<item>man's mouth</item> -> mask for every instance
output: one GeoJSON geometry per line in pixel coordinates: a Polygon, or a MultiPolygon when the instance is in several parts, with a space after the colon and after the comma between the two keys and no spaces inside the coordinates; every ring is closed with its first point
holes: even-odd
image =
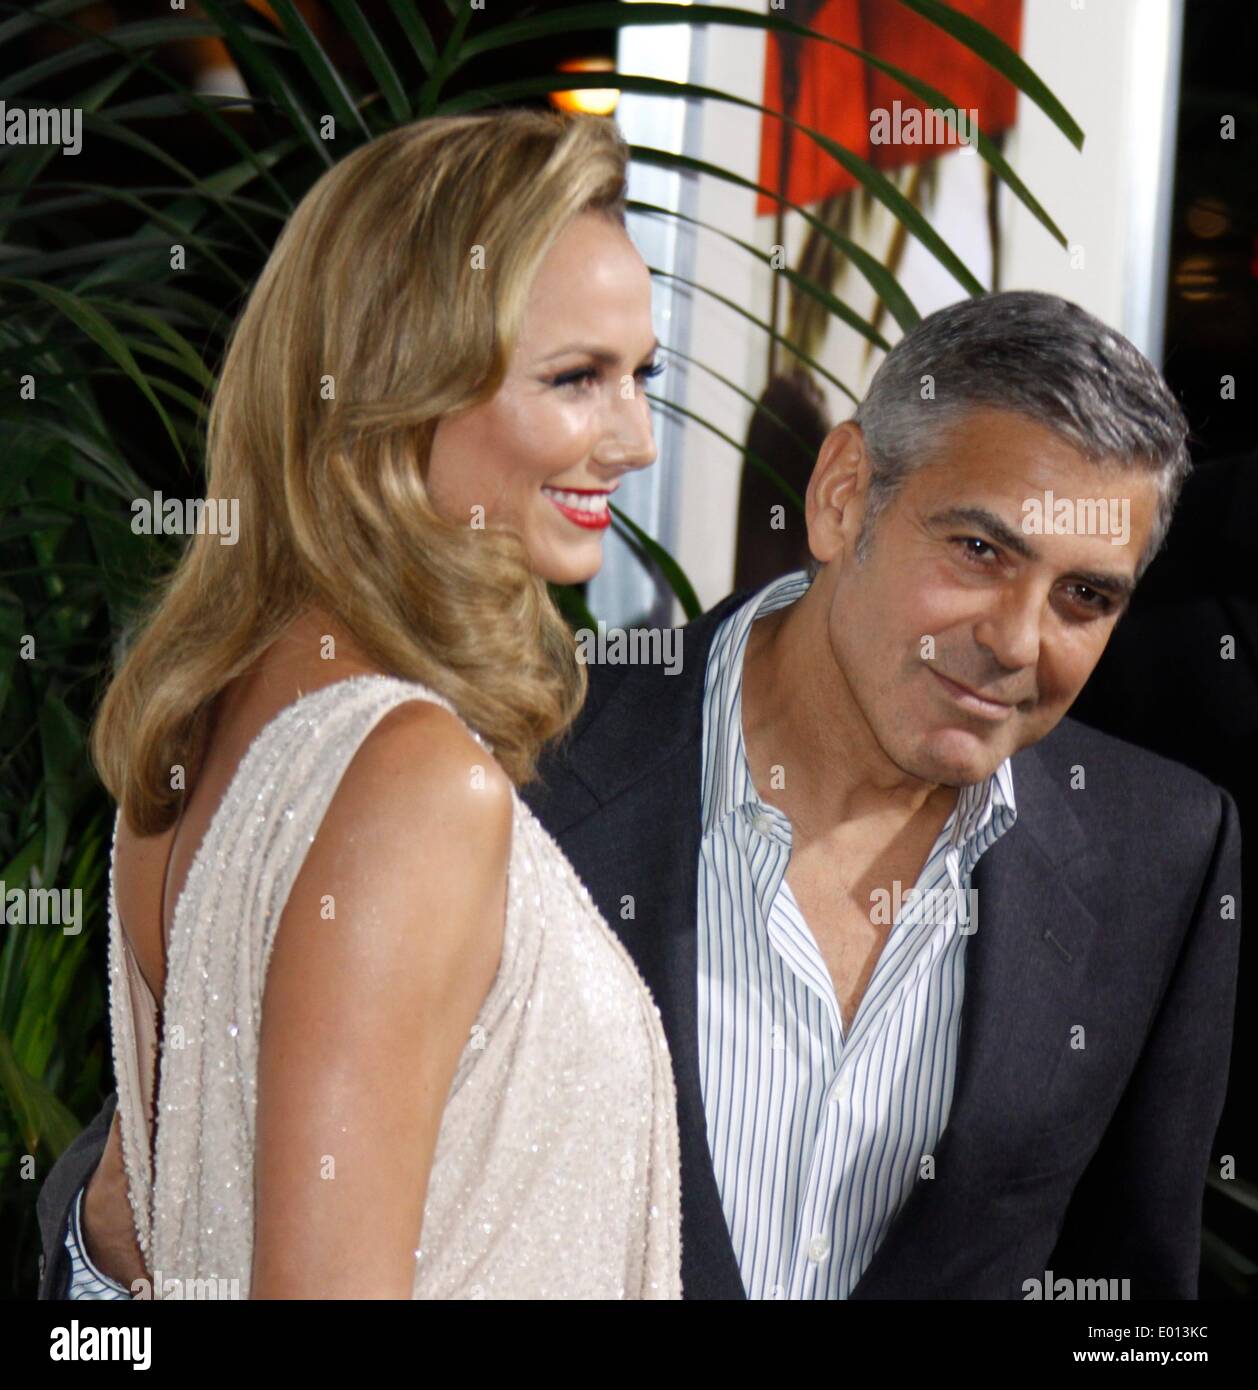
{"type": "Polygon", "coordinates": [[[1014,706],[986,699],[944,676],[932,668],[927,667],[931,673],[953,697],[957,703],[975,714],[990,720],[998,722],[1010,717],[1014,706]]]}
{"type": "Polygon", "coordinates": [[[608,504],[609,492],[557,489],[543,486],[541,490],[561,514],[574,524],[585,529],[602,530],[610,524],[611,518],[608,504]]]}

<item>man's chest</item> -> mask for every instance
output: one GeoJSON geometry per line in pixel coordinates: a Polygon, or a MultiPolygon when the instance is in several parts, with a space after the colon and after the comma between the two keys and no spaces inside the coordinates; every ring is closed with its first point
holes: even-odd
{"type": "Polygon", "coordinates": [[[793,853],[784,879],[824,962],[834,988],[846,1036],[874,976],[894,924],[894,913],[887,909],[918,883],[929,848],[913,844],[874,854],[839,854],[830,846],[802,844],[793,853]]]}
{"type": "Polygon", "coordinates": [[[874,920],[875,916],[853,891],[822,865],[804,862],[799,855],[793,857],[786,873],[786,884],[818,948],[832,982],[846,1037],[873,975],[891,927],[874,920]]]}

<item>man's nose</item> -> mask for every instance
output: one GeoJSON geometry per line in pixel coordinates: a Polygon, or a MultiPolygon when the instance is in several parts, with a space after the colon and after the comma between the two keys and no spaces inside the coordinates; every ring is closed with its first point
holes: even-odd
{"type": "Polygon", "coordinates": [[[975,627],[975,639],[991,652],[1003,668],[1010,671],[1035,667],[1039,659],[1044,596],[1036,585],[1028,583],[1022,586],[1009,586],[995,598],[994,605],[975,627]]]}

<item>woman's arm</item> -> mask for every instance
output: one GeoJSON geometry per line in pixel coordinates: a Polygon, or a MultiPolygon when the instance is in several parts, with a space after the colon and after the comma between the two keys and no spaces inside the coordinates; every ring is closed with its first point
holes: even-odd
{"type": "Polygon", "coordinates": [[[255,1165],[255,1231],[252,1298],[411,1298],[430,1164],[454,1070],[500,965],[512,823],[511,787],[506,775],[451,714],[435,704],[414,702],[392,711],[364,741],[342,779],[284,909],[266,976],[259,1060],[255,1165]]]}
{"type": "Polygon", "coordinates": [[[115,1110],[101,1158],[87,1185],[83,1198],[81,1232],[87,1255],[100,1271],[130,1289],[136,1280],[148,1278],[134,1228],[121,1149],[121,1115],[115,1110]]]}

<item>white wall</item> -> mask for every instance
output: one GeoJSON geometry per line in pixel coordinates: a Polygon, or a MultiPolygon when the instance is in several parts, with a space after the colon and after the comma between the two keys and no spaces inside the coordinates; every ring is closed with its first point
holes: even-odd
{"type": "Polygon", "coordinates": [[[1048,233],[1006,190],[1006,287],[1045,289],[1071,299],[1125,333],[1147,356],[1160,357],[1166,281],[1167,237],[1183,0],[1083,0],[1026,0],[1023,50],[1026,60],[1044,79],[1085,131],[1084,150],[1076,152],[1035,105],[1020,96],[1017,124],[1006,151],[1011,163],[1065,232],[1075,254],[1066,255],[1048,233]]]}
{"type": "MultiPolygon", "coordinates": [[[[690,421],[682,432],[679,469],[679,514],[676,520],[674,555],[690,579],[705,609],[726,595],[732,586],[736,518],[741,456],[734,447],[690,421]]],[[[754,397],[763,385],[763,364],[757,359],[764,335],[729,307],[702,293],[691,293],[689,353],[754,397]]],[[[764,31],[708,25],[690,79],[759,103],[763,97],[764,31]]],[[[767,320],[768,274],[761,262],[715,233],[699,230],[693,237],[693,279],[767,320]]],[[[756,182],[759,165],[760,112],[723,103],[704,102],[700,112],[698,148],[686,152],[756,182]]],[[[692,215],[749,242],[756,243],[755,193],[708,176],[697,177],[692,215]]],[[[720,427],[732,440],[742,442],[752,409],[732,390],[699,368],[687,371],[685,408],[720,427]]],[[[752,0],[733,0],[739,9],[764,9],[752,0]]],[[[679,605],[673,617],[683,620],[679,605]]]]}

